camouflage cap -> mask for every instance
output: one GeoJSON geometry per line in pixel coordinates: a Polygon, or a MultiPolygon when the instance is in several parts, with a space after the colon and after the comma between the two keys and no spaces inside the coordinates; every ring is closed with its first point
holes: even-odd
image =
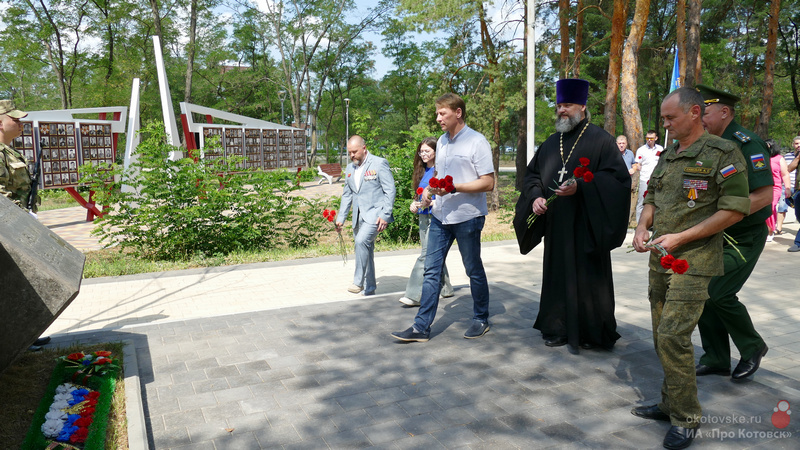
{"type": "Polygon", "coordinates": [[[0,100],[0,115],[7,115],[10,117],[19,119],[25,117],[29,113],[22,111],[18,110],[12,100],[0,100]]]}
{"type": "Polygon", "coordinates": [[[740,97],[721,90],[700,84],[695,87],[704,99],[706,106],[713,104],[718,103],[730,106],[734,106],[740,99],[740,97]]]}

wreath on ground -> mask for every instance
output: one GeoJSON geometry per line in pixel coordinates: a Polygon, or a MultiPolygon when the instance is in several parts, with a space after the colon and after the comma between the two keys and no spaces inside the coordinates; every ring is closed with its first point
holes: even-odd
{"type": "Polygon", "coordinates": [[[115,386],[120,373],[120,367],[110,351],[102,350],[90,353],[76,352],[59,358],[46,392],[35,415],[23,445],[24,449],[79,449],[83,450],[104,449],[106,432],[115,386]]]}

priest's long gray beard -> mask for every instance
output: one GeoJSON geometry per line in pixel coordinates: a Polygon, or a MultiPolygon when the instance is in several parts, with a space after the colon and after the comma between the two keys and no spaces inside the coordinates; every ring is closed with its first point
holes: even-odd
{"type": "Polygon", "coordinates": [[[569,116],[567,117],[558,117],[555,123],[555,127],[556,131],[562,133],[566,133],[570,131],[576,127],[580,121],[580,116],[569,116]]]}

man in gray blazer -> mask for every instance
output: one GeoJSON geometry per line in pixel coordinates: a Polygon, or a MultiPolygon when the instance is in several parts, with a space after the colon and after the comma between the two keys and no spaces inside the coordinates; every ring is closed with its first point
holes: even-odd
{"type": "Polygon", "coordinates": [[[353,284],[347,290],[352,293],[364,291],[364,295],[374,295],[376,287],[376,282],[374,262],[374,243],[378,233],[384,230],[393,219],[392,212],[395,196],[395,183],[387,160],[373,155],[367,151],[364,139],[356,134],[348,140],[347,150],[352,162],[346,167],[345,180],[340,209],[335,222],[336,228],[339,232],[351,208],[353,212],[352,218],[354,235],[356,265],[353,284]]]}

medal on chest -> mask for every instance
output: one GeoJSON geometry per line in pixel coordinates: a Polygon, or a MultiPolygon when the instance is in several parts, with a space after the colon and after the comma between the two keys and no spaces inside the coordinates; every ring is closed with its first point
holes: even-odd
{"type": "Polygon", "coordinates": [[[683,180],[683,188],[688,190],[688,200],[687,205],[690,209],[696,206],[696,202],[694,201],[698,199],[698,191],[708,189],[708,180],[700,180],[687,179],[683,180]]]}

